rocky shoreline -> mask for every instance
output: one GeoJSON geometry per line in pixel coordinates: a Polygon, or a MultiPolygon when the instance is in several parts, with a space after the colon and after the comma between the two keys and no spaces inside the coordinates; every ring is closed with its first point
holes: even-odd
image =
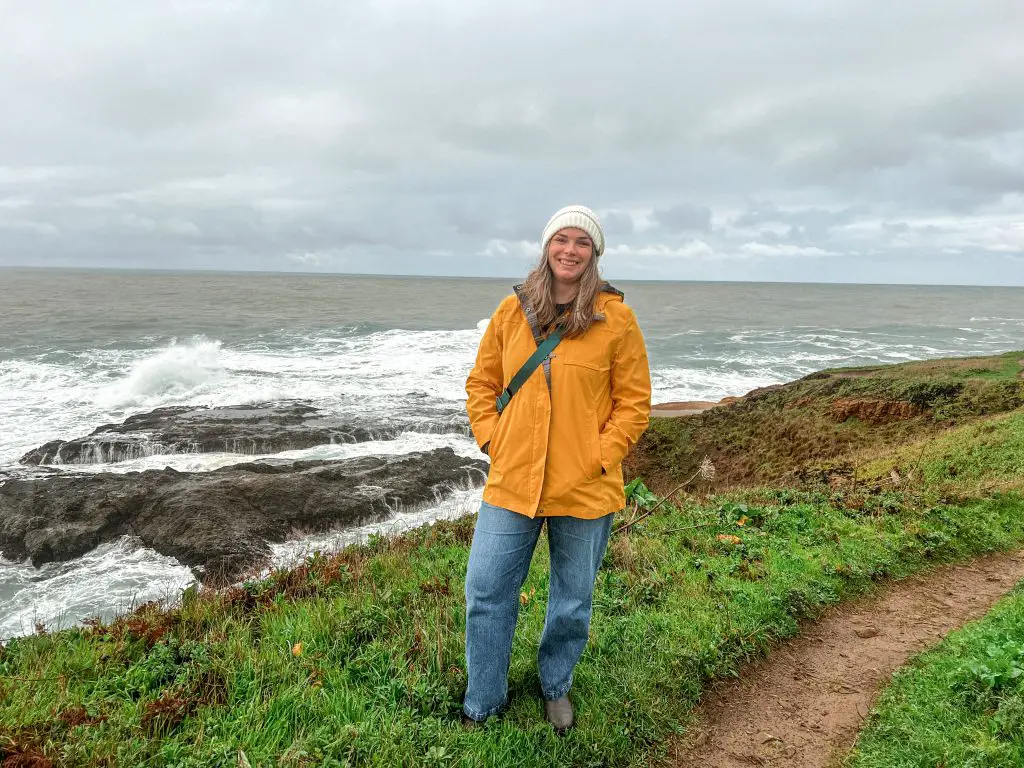
{"type": "MultiPolygon", "coordinates": [[[[208,584],[224,584],[268,563],[272,544],[303,535],[363,525],[436,503],[453,489],[484,484],[488,462],[460,457],[450,447],[398,456],[368,456],[334,461],[265,459],[203,472],[180,472],[170,468],[140,472],[98,472],[86,474],[60,469],[63,465],[176,452],[272,453],[324,444],[381,439],[391,426],[371,428],[345,423],[301,402],[225,408],[164,408],[129,418],[120,425],[104,425],[86,437],[49,443],[25,454],[21,463],[36,468],[25,476],[0,480],[0,551],[6,559],[29,560],[35,565],[75,559],[99,545],[125,535],[137,536],[146,546],[190,566],[198,579],[208,584]]],[[[461,425],[455,420],[430,424],[432,431],[462,432],[461,425]]]]}
{"type": "Polygon", "coordinates": [[[288,402],[211,408],[190,406],[167,407],[132,416],[121,423],[100,426],[88,435],[68,440],[53,440],[26,453],[18,460],[25,465],[93,464],[125,461],[151,455],[222,452],[249,455],[278,453],[282,451],[307,449],[318,445],[392,439],[404,431],[469,434],[468,418],[460,410],[426,419],[395,419],[387,422],[361,423],[354,419],[342,419],[301,401],[288,402]]]}

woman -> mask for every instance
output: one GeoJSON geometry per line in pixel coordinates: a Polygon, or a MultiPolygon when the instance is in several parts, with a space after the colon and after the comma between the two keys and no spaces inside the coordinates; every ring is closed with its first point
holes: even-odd
{"type": "Polygon", "coordinates": [[[479,447],[490,456],[491,465],[472,544],[466,580],[467,621],[466,640],[468,683],[464,703],[465,723],[481,722],[507,705],[507,677],[521,590],[543,522],[547,520],[550,557],[550,590],[538,661],[546,718],[560,734],[573,725],[574,713],[568,695],[575,666],[587,642],[595,578],[608,540],[614,512],[625,507],[621,462],[648,424],[651,388],[646,349],[633,312],[623,301],[623,294],[602,281],[597,267],[606,239],[594,212],[582,206],[570,206],[557,211],[543,231],[541,260],[522,285],[499,305],[484,334],[467,385],[469,419],[479,447]],[[499,411],[496,400],[537,347],[558,326],[563,340],[499,411]]]}

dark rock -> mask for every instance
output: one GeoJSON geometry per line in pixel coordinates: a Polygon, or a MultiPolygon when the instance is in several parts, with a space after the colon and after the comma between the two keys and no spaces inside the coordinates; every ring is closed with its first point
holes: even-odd
{"type": "Polygon", "coordinates": [[[127,534],[137,536],[147,546],[200,570],[208,583],[228,583],[246,570],[266,563],[270,550],[268,542],[282,542],[298,534],[323,532],[388,519],[394,512],[433,504],[451,486],[483,483],[488,465],[483,460],[459,458],[450,447],[394,457],[369,456],[339,461],[265,461],[236,465],[204,473],[183,473],[168,469],[129,473],[67,474],[45,478],[7,480],[0,487],[0,550],[7,559],[30,559],[34,565],[77,558],[102,543],[127,534]]]}
{"type": "Polygon", "coordinates": [[[345,418],[328,415],[307,403],[291,402],[227,407],[167,407],[129,417],[123,423],[101,425],[89,435],[68,441],[53,440],[28,452],[19,459],[22,464],[79,464],[117,462],[158,454],[226,452],[252,455],[304,449],[326,444],[351,443],[393,438],[404,431],[470,434],[464,411],[456,410],[426,418],[413,414],[395,415],[388,421],[361,424],[358,417],[345,418]]]}

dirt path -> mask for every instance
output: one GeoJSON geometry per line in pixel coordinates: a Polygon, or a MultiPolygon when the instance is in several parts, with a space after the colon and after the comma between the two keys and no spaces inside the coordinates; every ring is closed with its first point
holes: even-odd
{"type": "Polygon", "coordinates": [[[1013,553],[988,556],[967,565],[942,567],[893,585],[883,594],[832,608],[800,636],[774,650],[768,658],[744,668],[742,678],[710,689],[686,738],[672,746],[669,764],[681,768],[721,768],[727,766],[785,766],[789,768],[824,768],[851,747],[878,692],[895,669],[953,629],[986,613],[993,603],[1024,577],[1024,549],[1013,553]]]}

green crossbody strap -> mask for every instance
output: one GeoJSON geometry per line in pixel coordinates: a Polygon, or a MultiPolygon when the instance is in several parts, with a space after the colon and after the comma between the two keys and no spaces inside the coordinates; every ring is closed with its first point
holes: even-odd
{"type": "Polygon", "coordinates": [[[560,342],[562,330],[560,326],[539,344],[537,348],[513,377],[508,385],[496,399],[497,410],[500,414],[515,394],[529,378],[536,369],[548,356],[560,342]]]}

